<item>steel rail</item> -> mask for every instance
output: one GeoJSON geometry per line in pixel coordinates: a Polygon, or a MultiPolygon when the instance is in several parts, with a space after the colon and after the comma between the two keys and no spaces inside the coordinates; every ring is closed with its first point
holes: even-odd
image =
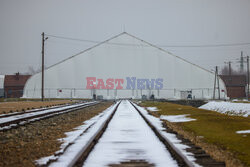
{"type": "Polygon", "coordinates": [[[85,147],[83,147],[79,153],[71,162],[68,166],[69,167],[79,167],[83,166],[84,162],[85,161],[92,150],[97,143],[98,141],[102,136],[108,126],[109,122],[110,122],[114,115],[117,110],[118,106],[120,105],[121,101],[116,105],[116,106],[112,112],[112,113],[106,121],[100,126],[99,131],[95,133],[95,134],[88,142],[85,147]]]}
{"type": "MultiPolygon", "coordinates": [[[[24,114],[29,113],[37,112],[46,110],[51,109],[59,108],[71,105],[73,104],[71,104],[65,103],[67,104],[53,106],[51,107],[47,107],[34,109],[23,111],[11,113],[3,114],[0,115],[0,118],[4,118],[12,116],[20,115],[24,114]]],[[[74,104],[78,104],[79,102],[78,103],[74,103],[74,104]]]]}
{"type": "Polygon", "coordinates": [[[137,111],[147,124],[152,130],[162,143],[165,145],[172,156],[177,162],[179,165],[185,167],[185,166],[190,167],[194,167],[194,164],[190,161],[187,158],[179,149],[175,147],[173,143],[169,140],[161,135],[161,134],[153,124],[146,118],[134,104],[130,101],[131,104],[137,111]]]}
{"type": "MultiPolygon", "coordinates": [[[[0,131],[3,131],[11,129],[14,127],[16,127],[32,122],[47,118],[57,115],[65,113],[74,111],[91,106],[98,104],[100,102],[92,102],[94,103],[81,104],[83,105],[72,107],[73,108],[68,108],[60,110],[53,111],[51,112],[45,113],[34,115],[29,116],[22,118],[12,120],[1,123],[0,122],[0,127],[3,129],[0,129],[0,131]],[[9,128],[4,129],[4,127],[7,127],[9,128]],[[12,125],[16,125],[15,126],[11,126],[12,125]]],[[[45,111],[48,109],[45,109],[41,111],[45,111]]],[[[60,108],[59,106],[58,109],[60,108]]],[[[26,114],[28,113],[23,113],[26,114]]]]}

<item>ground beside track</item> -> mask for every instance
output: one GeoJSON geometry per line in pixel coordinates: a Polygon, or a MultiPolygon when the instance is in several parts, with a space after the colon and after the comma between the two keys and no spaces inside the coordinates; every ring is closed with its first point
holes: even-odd
{"type": "Polygon", "coordinates": [[[51,155],[55,152],[59,150],[61,144],[57,139],[65,137],[65,132],[72,131],[76,127],[82,125],[82,122],[89,119],[103,111],[107,108],[113,103],[110,102],[103,102],[103,103],[76,111],[64,114],[54,117],[23,126],[4,132],[0,132],[0,166],[6,166],[4,167],[13,166],[23,166],[28,167],[35,166],[34,161],[40,158],[51,155]]]}
{"type": "Polygon", "coordinates": [[[144,102],[139,105],[149,107],[156,107],[160,110],[156,112],[151,112],[154,116],[167,115],[174,115],[191,114],[187,117],[190,117],[196,119],[196,121],[177,123],[173,123],[166,121],[164,122],[175,131],[183,135],[189,139],[202,148],[216,159],[221,161],[225,161],[227,166],[250,166],[250,134],[236,134],[235,132],[239,130],[245,130],[250,129],[250,117],[230,116],[211,111],[198,109],[193,107],[163,102],[154,102],[144,102]]]}

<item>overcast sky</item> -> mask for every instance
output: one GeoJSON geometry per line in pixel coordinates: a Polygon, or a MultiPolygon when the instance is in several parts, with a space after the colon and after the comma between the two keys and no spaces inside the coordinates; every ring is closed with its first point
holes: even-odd
{"type": "MultiPolygon", "coordinates": [[[[240,50],[244,51],[244,55],[250,55],[250,45],[218,47],[180,47],[181,46],[196,46],[245,43],[250,43],[250,0],[69,0],[0,0],[0,74],[11,74],[17,72],[26,72],[30,66],[37,70],[41,65],[41,33],[81,39],[87,39],[97,41],[103,41],[125,31],[146,41],[156,45],[173,46],[180,46],[178,47],[162,47],[166,50],[191,62],[210,70],[216,66],[223,67],[225,61],[231,61],[236,62],[236,59],[240,57],[240,50]]],[[[46,54],[46,66],[49,66],[91,46],[96,45],[92,43],[66,40],[49,37],[45,44],[46,54]]],[[[240,64],[234,63],[235,69],[240,64]]]]}

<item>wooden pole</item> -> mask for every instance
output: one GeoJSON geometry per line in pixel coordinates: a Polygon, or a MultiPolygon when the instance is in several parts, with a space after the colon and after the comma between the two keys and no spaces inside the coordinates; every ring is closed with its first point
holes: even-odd
{"type": "Polygon", "coordinates": [[[215,99],[215,95],[216,83],[216,79],[217,69],[217,65],[216,68],[215,75],[214,84],[213,97],[213,99],[215,99]]]}
{"type": "Polygon", "coordinates": [[[41,100],[44,101],[44,44],[45,40],[44,36],[45,36],[43,31],[42,36],[42,81],[41,86],[42,84],[41,89],[41,100]]]}
{"type": "Polygon", "coordinates": [[[249,56],[247,56],[247,101],[249,98],[249,56]]]}
{"type": "Polygon", "coordinates": [[[220,101],[220,89],[219,82],[218,71],[218,67],[216,65],[216,73],[218,86],[218,97],[220,101]]]}

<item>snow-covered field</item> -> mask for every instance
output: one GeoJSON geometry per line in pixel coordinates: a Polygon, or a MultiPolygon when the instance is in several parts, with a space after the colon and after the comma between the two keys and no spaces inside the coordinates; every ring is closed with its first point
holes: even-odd
{"type": "Polygon", "coordinates": [[[224,102],[211,101],[206,104],[199,107],[200,109],[204,109],[209,110],[216,111],[224,114],[235,115],[246,117],[248,117],[250,114],[250,103],[242,103],[224,102]]]}

